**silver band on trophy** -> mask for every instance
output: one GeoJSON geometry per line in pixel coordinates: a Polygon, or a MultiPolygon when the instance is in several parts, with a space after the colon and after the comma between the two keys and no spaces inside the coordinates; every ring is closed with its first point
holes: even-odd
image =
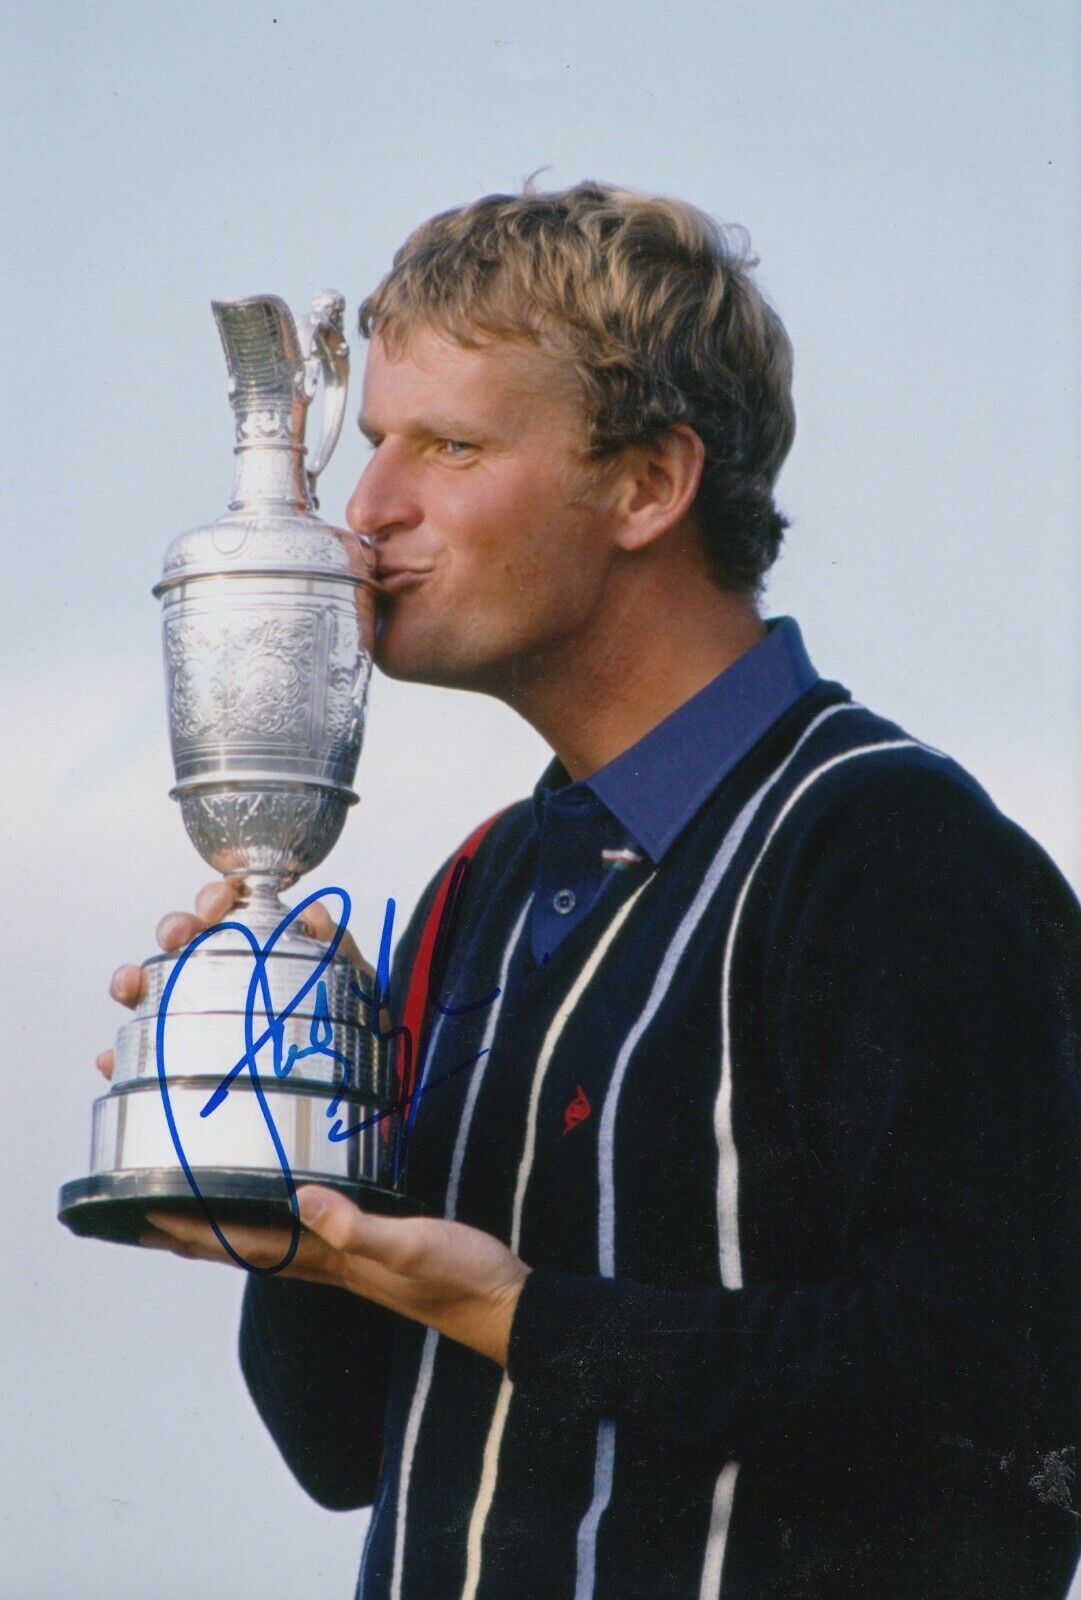
{"type": "Polygon", "coordinates": [[[337,840],[355,793],[351,787],[362,741],[371,658],[362,601],[373,562],[365,540],[316,517],[315,484],[340,434],[349,378],[342,298],[328,291],[300,321],[273,295],[213,304],[229,370],[229,395],[236,422],[236,481],[228,514],[173,540],[155,594],[163,599],[164,654],[176,797],[188,835],[206,862],[242,887],[234,924],[187,951],[144,961],[145,997],[118,1034],[112,1087],[94,1105],[89,1176],[62,1187],[59,1217],[77,1233],[135,1240],[150,1207],[201,1206],[217,1219],[288,1220],[294,1183],[321,1181],[386,1210],[405,1203],[388,1182],[388,1140],[379,1123],[395,1113],[386,1071],[350,961],[313,939],[278,894],[321,863],[337,840]],[[323,388],[323,435],[306,466],[304,435],[309,405],[323,388]]]}

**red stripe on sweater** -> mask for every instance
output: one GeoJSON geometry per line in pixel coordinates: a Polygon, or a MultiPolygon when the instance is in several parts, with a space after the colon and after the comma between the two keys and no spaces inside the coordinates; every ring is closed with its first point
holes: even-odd
{"type": "MultiPolygon", "coordinates": [[[[470,835],[457,852],[441,881],[424,924],[411,970],[402,1017],[403,1036],[399,1041],[396,1080],[400,1114],[408,1118],[431,1023],[430,982],[441,922],[452,887],[461,876],[464,863],[468,866],[493,825],[505,813],[501,810],[489,818],[470,835]]],[[[390,1118],[382,1124],[385,1138],[390,1136],[392,1123],[390,1118]]]]}

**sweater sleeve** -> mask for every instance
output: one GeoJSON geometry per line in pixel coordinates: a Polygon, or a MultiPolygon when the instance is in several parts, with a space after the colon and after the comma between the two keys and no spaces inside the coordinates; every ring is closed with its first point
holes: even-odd
{"type": "Polygon", "coordinates": [[[240,1366],[257,1409],[296,1480],[320,1505],[333,1510],[354,1509],[372,1502],[380,1470],[393,1321],[392,1314],[343,1290],[285,1278],[251,1276],[246,1284],[239,1338],[240,1366]]]}
{"type": "Polygon", "coordinates": [[[850,791],[788,851],[759,896],[759,932],[773,958],[763,962],[762,1031],[807,1168],[828,1220],[830,1267],[807,1278],[678,1293],[639,1283],[537,1270],[526,1281],[512,1329],[508,1370],[516,1386],[553,1409],[585,1406],[654,1437],[741,1459],[782,1455],[812,1463],[822,1446],[840,1447],[854,1459],[923,1459],[930,1443],[953,1435],[1007,1453],[1078,1445],[1081,1350],[1081,1101],[1078,906],[1042,852],[963,783],[918,772],[850,791]]]}

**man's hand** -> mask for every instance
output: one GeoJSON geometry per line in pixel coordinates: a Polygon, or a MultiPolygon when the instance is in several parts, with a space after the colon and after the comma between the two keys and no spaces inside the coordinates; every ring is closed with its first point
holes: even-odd
{"type": "MultiPolygon", "coordinates": [[[[282,1275],[347,1289],[436,1330],[505,1366],[514,1312],[529,1268],[502,1242],[479,1230],[454,1222],[425,1218],[389,1218],[367,1213],[333,1190],[309,1184],[298,1190],[298,1202],[305,1229],[292,1262],[282,1275]]],[[[143,1244],[183,1256],[234,1264],[208,1225],[191,1217],[155,1212],[147,1217],[155,1232],[144,1235],[143,1244]]],[[[270,1266],[283,1258],[290,1240],[287,1231],[229,1225],[223,1229],[234,1249],[254,1266],[270,1266]]]]}

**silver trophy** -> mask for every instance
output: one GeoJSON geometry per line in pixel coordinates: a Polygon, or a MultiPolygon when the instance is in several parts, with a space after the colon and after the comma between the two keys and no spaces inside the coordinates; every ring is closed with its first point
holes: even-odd
{"type": "MultiPolygon", "coordinates": [[[[357,797],[351,787],[362,740],[371,661],[364,587],[373,566],[366,540],[319,520],[313,490],[340,434],[349,376],[341,297],[328,291],[297,322],[281,299],[269,296],[213,304],[228,366],[237,442],[235,491],[227,514],[173,540],[155,594],[163,599],[164,653],[176,797],[189,836],[204,860],[240,886],[239,907],[225,926],[186,951],[147,959],[145,997],[117,1038],[113,1085],[94,1105],[89,1176],[62,1188],[59,1217],[77,1233],[136,1239],[150,1207],[201,1209],[212,1222],[295,1220],[295,1184],[317,1180],[384,1208],[397,1208],[387,1124],[394,1117],[384,1058],[371,1029],[361,983],[347,958],[315,940],[278,894],[324,861],[357,797]],[[306,465],[304,437],[308,408],[322,389],[323,436],[306,465]]],[[[327,908],[344,923],[348,901],[331,891],[327,908]]]]}

